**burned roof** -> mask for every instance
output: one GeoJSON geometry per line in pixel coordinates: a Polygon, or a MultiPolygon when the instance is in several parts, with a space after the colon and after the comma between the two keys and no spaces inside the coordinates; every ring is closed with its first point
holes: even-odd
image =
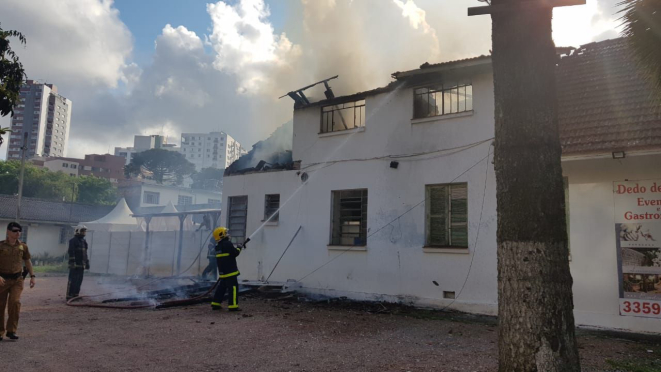
{"type": "Polygon", "coordinates": [[[480,55],[480,56],[432,64],[427,62],[421,65],[418,69],[400,72],[399,71],[392,74],[392,77],[396,79],[403,79],[413,75],[426,74],[430,72],[430,70],[444,70],[456,68],[461,68],[472,67],[480,65],[490,64],[491,60],[491,56],[485,55],[480,55]]]}
{"type": "Polygon", "coordinates": [[[650,79],[646,79],[642,69],[638,66],[625,37],[584,45],[569,56],[559,59],[556,75],[558,96],[560,136],[563,148],[563,155],[583,155],[633,150],[661,149],[661,112],[659,103],[654,97],[655,91],[650,79]]]}
{"type": "MultiPolygon", "coordinates": [[[[58,224],[74,224],[86,221],[93,221],[101,218],[110,213],[115,206],[102,206],[74,203],[68,203],[23,197],[21,201],[21,220],[31,222],[48,222],[58,224]]],[[[14,219],[16,215],[17,197],[10,195],[0,195],[0,219],[14,219]]]]}

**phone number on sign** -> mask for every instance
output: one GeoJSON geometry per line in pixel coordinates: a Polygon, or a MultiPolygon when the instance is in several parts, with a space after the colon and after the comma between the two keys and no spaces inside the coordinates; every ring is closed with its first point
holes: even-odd
{"type": "Polygon", "coordinates": [[[621,315],[628,315],[648,317],[661,317],[661,302],[651,301],[645,301],[626,299],[620,299],[620,311],[621,315]]]}

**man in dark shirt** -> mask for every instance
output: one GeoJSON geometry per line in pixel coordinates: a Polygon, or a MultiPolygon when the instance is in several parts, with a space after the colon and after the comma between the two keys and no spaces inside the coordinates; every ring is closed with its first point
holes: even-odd
{"type": "Polygon", "coordinates": [[[75,230],[75,235],[69,242],[69,247],[68,251],[69,259],[68,264],[69,270],[69,274],[66,298],[68,300],[79,296],[84,274],[84,270],[90,270],[90,265],[87,252],[88,246],[85,237],[87,229],[85,225],[79,225],[75,230]]]}

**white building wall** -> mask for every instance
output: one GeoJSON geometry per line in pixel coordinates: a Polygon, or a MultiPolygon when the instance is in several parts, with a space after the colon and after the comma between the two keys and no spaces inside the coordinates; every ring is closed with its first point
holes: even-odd
{"type": "Polygon", "coordinates": [[[182,133],[181,138],[181,152],[186,158],[186,159],[195,165],[197,171],[210,167],[213,168],[224,169],[246,152],[240,144],[232,137],[223,132],[212,132],[210,133],[182,133]]]}
{"type": "Polygon", "coordinates": [[[628,316],[619,316],[619,285],[613,193],[613,181],[661,179],[661,154],[648,156],[629,156],[624,159],[600,159],[563,162],[563,171],[569,182],[571,271],[574,281],[573,289],[576,320],[577,324],[599,327],[622,329],[638,332],[652,332],[661,333],[661,323],[659,319],[628,316]]]}
{"type": "Polygon", "coordinates": [[[47,158],[44,162],[44,168],[48,169],[49,171],[56,172],[60,171],[68,175],[75,176],[79,175],[79,164],[77,163],[61,159],[53,159],[51,160],[47,158]]]}
{"type": "MultiPolygon", "coordinates": [[[[449,307],[473,313],[497,314],[497,259],[495,179],[491,162],[483,162],[457,179],[452,180],[488,154],[490,142],[466,150],[436,153],[427,160],[400,159],[398,170],[389,168],[390,159],[365,160],[388,155],[419,153],[458,147],[493,137],[493,91],[490,74],[473,78],[474,113],[412,121],[412,93],[410,88],[366,98],[366,128],[345,132],[319,135],[319,106],[295,111],[294,124],[293,158],[301,161],[301,172],[307,172],[310,180],[304,185],[296,171],[270,172],[225,177],[223,188],[223,202],[226,207],[230,196],[248,195],[247,236],[253,235],[247,250],[238,258],[243,279],[265,279],[300,225],[301,231],[273,274],[270,281],[301,280],[305,292],[358,299],[396,301],[440,308],[449,307]],[[469,250],[463,254],[440,250],[433,253],[423,248],[425,236],[425,205],[410,209],[423,200],[425,184],[468,182],[469,250]],[[328,246],[331,222],[331,190],[368,188],[368,237],[366,250],[347,252],[328,246]],[[264,196],[277,193],[281,194],[280,222],[261,227],[264,216],[264,196]],[[443,299],[443,291],[454,291],[458,297],[455,301],[443,299]],[[348,160],[332,164],[331,160],[348,160]]],[[[632,331],[661,333],[659,319],[619,316],[619,287],[613,202],[613,181],[661,179],[661,155],[629,156],[625,159],[563,160],[563,170],[569,182],[570,243],[576,323],[580,325],[632,331]]],[[[222,222],[227,223],[227,209],[223,208],[222,222]]]]}
{"type": "MultiPolygon", "coordinates": [[[[22,226],[27,226],[28,230],[28,234],[26,243],[28,246],[32,256],[38,256],[47,253],[51,256],[61,256],[67,253],[68,246],[68,242],[64,244],[59,244],[60,230],[65,225],[58,225],[39,223],[33,223],[22,221],[22,226]]],[[[5,226],[12,221],[8,220],[1,220],[0,224],[5,226]]],[[[23,236],[18,239],[23,240],[23,236]]]]}
{"type": "MultiPolygon", "coordinates": [[[[268,274],[299,226],[301,231],[270,280],[300,279],[327,262],[334,260],[302,281],[305,291],[357,299],[381,299],[411,303],[421,306],[450,307],[466,311],[495,314],[497,301],[495,199],[495,185],[492,164],[484,160],[491,151],[490,140],[467,150],[431,154],[429,159],[400,159],[398,170],[389,168],[390,159],[342,162],[329,165],[324,162],[332,160],[368,159],[381,156],[437,151],[487,140],[493,137],[493,90],[489,74],[473,79],[476,111],[469,113],[412,122],[413,90],[409,88],[366,98],[366,127],[360,130],[319,135],[320,107],[297,110],[294,115],[293,157],[309,175],[308,183],[303,186],[295,171],[264,173],[225,177],[223,189],[225,207],[230,196],[248,195],[248,235],[254,234],[248,250],[239,258],[243,279],[260,279],[268,274]],[[469,246],[467,250],[425,249],[425,184],[468,182],[469,246]],[[329,247],[332,190],[368,188],[368,232],[367,247],[360,251],[345,252],[347,247],[329,247]],[[264,216],[264,195],[280,192],[282,208],[278,225],[258,229],[264,216]],[[457,300],[443,299],[443,291],[455,291],[457,300]],[[485,174],[489,180],[485,194],[485,174]],[[306,168],[315,162],[325,164],[306,168]]],[[[226,207],[220,220],[227,223],[226,207]]]]}
{"type": "Polygon", "coordinates": [[[164,186],[160,185],[144,183],[142,186],[140,201],[140,207],[164,206],[171,202],[175,206],[178,204],[179,196],[188,196],[192,198],[192,204],[208,204],[210,199],[215,200],[222,200],[222,193],[208,190],[193,189],[181,187],[164,186]],[[144,195],[145,191],[150,192],[155,192],[159,193],[159,204],[148,204],[144,202],[144,195]]]}

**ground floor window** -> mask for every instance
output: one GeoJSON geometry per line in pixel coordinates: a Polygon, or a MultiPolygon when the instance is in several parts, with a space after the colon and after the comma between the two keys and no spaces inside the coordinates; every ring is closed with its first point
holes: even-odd
{"type": "Polygon", "coordinates": [[[178,198],[178,205],[184,206],[185,205],[189,205],[193,204],[193,199],[191,196],[187,196],[179,195],[178,198]]]}
{"type": "Polygon", "coordinates": [[[228,198],[228,206],[227,210],[228,212],[227,223],[232,242],[241,244],[245,242],[246,236],[247,212],[248,196],[235,196],[228,198]]]}
{"type": "Polygon", "coordinates": [[[59,244],[67,244],[74,234],[74,230],[70,227],[61,227],[60,229],[59,240],[59,244]]]}
{"type": "Polygon", "coordinates": [[[368,189],[357,189],[355,190],[350,190],[332,191],[332,198],[331,245],[358,246],[362,246],[366,245],[367,233],[367,213],[368,189]]]}
{"type": "Polygon", "coordinates": [[[458,184],[432,185],[426,185],[426,246],[430,247],[447,248],[468,248],[467,187],[466,183],[458,184]]]}
{"type": "Polygon", "coordinates": [[[160,194],[161,193],[157,192],[144,191],[143,198],[143,203],[146,204],[154,204],[158,205],[159,204],[160,194]]]}

